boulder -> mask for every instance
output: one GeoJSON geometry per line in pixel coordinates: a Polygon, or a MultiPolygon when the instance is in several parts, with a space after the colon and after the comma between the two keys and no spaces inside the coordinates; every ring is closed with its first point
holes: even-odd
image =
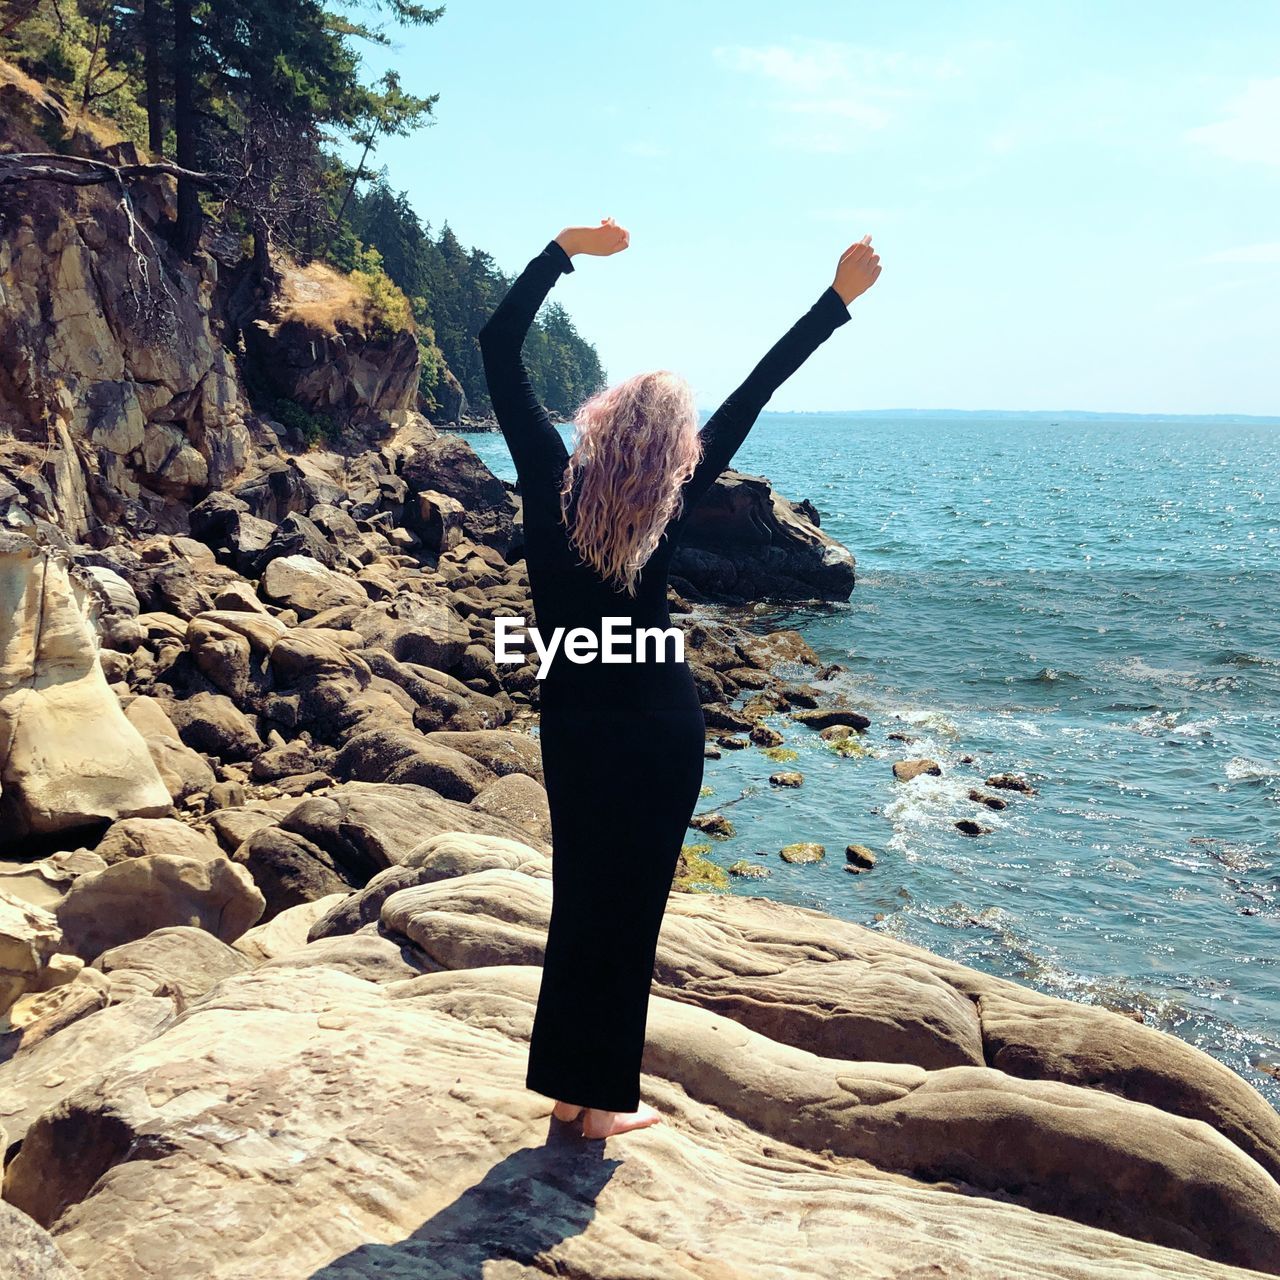
{"type": "Polygon", "coordinates": [[[229,945],[204,928],[187,925],[161,927],[140,938],[105,950],[93,962],[93,967],[110,976],[111,999],[118,1001],[137,995],[151,996],[165,990],[178,993],[185,1003],[205,995],[224,977],[249,970],[256,963],[249,956],[229,945]]]}
{"type": "Polygon", "coordinates": [[[136,818],[119,820],[111,825],[93,850],[109,865],[128,859],[155,854],[164,854],[206,862],[223,856],[217,844],[184,822],[169,818],[153,819],[136,818]]]}
{"type": "Polygon", "coordinates": [[[923,758],[896,761],[891,768],[896,781],[910,781],[917,777],[929,775],[939,777],[942,773],[942,768],[935,760],[923,758]]]}
{"type": "Polygon", "coordinates": [[[268,599],[294,610],[300,618],[308,618],[321,611],[345,603],[359,604],[368,601],[367,592],[347,575],[328,568],[319,561],[307,555],[285,555],[270,561],[262,575],[262,591],[268,599]]]}
{"type": "Polygon", "coordinates": [[[812,504],[794,504],[773,490],[768,480],[728,469],[694,507],[672,559],[671,575],[702,595],[726,601],[753,602],[764,599],[804,599],[849,600],[855,581],[854,555],[820,529],[812,504]]]}
{"type": "Polygon", "coordinates": [[[54,912],[63,934],[62,948],[90,962],[108,948],[140,939],[157,929],[173,925],[193,925],[207,930],[226,943],[232,941],[258,921],[265,907],[265,900],[245,868],[221,857],[206,862],[164,853],[128,858],[100,872],[77,878],[54,912]]]}
{"type": "Polygon", "coordinates": [[[0,532],[0,846],[9,845],[28,834],[46,834],[99,824],[124,816],[165,814],[171,810],[171,797],[140,734],[128,720],[103,674],[89,609],[90,592],[61,555],[18,534],[0,532]]]}
{"type": "Polygon", "coordinates": [[[495,815],[517,826],[538,842],[550,843],[552,834],[551,819],[545,788],[538,781],[524,773],[514,772],[497,778],[481,789],[471,801],[471,807],[487,814],[495,815]]]}
{"type": "Polygon", "coordinates": [[[56,917],[49,911],[0,890],[0,1015],[6,1013],[24,992],[43,989],[44,973],[62,940],[56,917]]]}
{"type": "Polygon", "coordinates": [[[83,1280],[84,1273],[69,1262],[48,1233],[23,1212],[4,1202],[0,1202],[0,1255],[6,1259],[6,1271],[11,1280],[83,1280]]]}

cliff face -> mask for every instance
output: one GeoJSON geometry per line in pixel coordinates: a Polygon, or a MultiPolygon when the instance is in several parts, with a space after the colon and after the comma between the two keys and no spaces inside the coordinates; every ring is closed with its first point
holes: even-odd
{"type": "Polygon", "coordinates": [[[305,268],[283,264],[279,288],[267,315],[248,324],[244,333],[249,376],[279,396],[336,421],[357,423],[407,413],[417,406],[420,359],[415,334],[407,328],[380,325],[369,298],[362,295],[358,282],[316,262],[305,268]]]}
{"type": "MultiPolygon", "coordinates": [[[[0,206],[0,343],[6,358],[0,370],[0,467],[34,514],[43,515],[77,541],[101,541],[104,527],[166,528],[181,525],[176,510],[227,484],[244,467],[249,445],[244,400],[232,362],[212,330],[218,265],[210,257],[188,266],[164,250],[154,228],[166,195],[159,185],[132,183],[127,194],[113,187],[75,189],[37,181],[21,189],[9,187],[0,206]]],[[[11,81],[0,88],[0,150],[46,151],[40,129],[63,110],[54,98],[11,81]]]]}
{"type": "MultiPolygon", "coordinates": [[[[280,289],[269,299],[245,290],[240,242],[226,234],[210,236],[210,249],[188,264],[169,251],[161,228],[172,211],[172,183],[162,180],[77,188],[41,180],[0,188],[0,467],[0,518],[17,505],[57,526],[74,541],[104,547],[123,529],[134,534],[186,531],[188,508],[256,470],[263,454],[278,454],[280,440],[301,449],[309,442],[297,425],[253,414],[244,379],[250,376],[272,412],[281,404],[334,428],[377,434],[411,414],[417,403],[419,352],[410,321],[387,325],[354,281],[328,268],[279,263],[280,289]],[[227,347],[243,333],[242,369],[227,347]]],[[[73,136],[75,153],[115,163],[139,158],[129,144],[103,147],[86,133],[76,134],[60,101],[0,63],[0,151],[48,152],[45,133],[73,136]]]]}

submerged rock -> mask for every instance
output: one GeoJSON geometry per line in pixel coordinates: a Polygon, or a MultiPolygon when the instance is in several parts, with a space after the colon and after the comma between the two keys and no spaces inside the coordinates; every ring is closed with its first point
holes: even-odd
{"type": "Polygon", "coordinates": [[[986,785],[999,789],[1011,790],[1028,795],[1036,794],[1035,789],[1030,782],[1019,776],[1007,773],[1002,773],[990,776],[986,780],[986,785]]]}
{"type": "Polygon", "coordinates": [[[851,843],[846,848],[846,858],[849,871],[861,871],[873,869],[877,862],[876,854],[864,844],[851,843]]]}
{"type": "Polygon", "coordinates": [[[783,847],[780,851],[780,856],[784,862],[796,864],[805,864],[817,862],[825,858],[825,848],[822,844],[810,842],[798,842],[783,847]]]}
{"type": "Polygon", "coordinates": [[[895,762],[892,767],[894,776],[898,781],[909,781],[921,775],[941,776],[942,772],[941,764],[931,759],[919,758],[899,761],[895,762]]]}

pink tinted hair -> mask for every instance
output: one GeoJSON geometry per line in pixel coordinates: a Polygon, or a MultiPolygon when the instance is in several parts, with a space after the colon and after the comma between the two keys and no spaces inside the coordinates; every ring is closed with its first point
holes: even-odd
{"type": "Polygon", "coordinates": [[[588,398],[574,416],[575,440],[560,495],[561,517],[579,554],[606,581],[622,587],[633,597],[642,568],[660,541],[667,523],[680,512],[682,484],[692,475],[702,453],[694,390],[684,378],[666,369],[635,375],[588,398]],[[580,484],[572,520],[569,511],[575,483],[580,484]]]}

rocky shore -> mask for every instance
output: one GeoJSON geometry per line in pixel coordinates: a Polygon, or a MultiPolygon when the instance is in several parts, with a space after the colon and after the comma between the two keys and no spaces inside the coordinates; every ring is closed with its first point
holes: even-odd
{"type": "MultiPolygon", "coordinates": [[[[415,412],[412,341],[363,329],[357,308],[314,315],[316,277],[287,266],[238,353],[223,343],[239,250],[214,236],[194,265],[170,260],[156,230],[173,196],[160,180],[139,184],[129,209],[103,191],[31,189],[0,241],[0,882],[0,1274],[118,1280],[152,1277],[566,1276],[1219,1277],[1280,1274],[1280,1117],[1242,1078],[1190,1045],[1115,1013],[1041,995],[827,915],[758,897],[694,892],[697,868],[682,865],[659,943],[644,1088],[667,1122],[603,1144],[581,1141],[522,1082],[550,900],[550,831],[536,738],[537,665],[493,662],[494,617],[530,615],[517,497],[459,437],[415,412]],[[336,416],[339,435],[309,448],[304,426],[250,407],[243,360],[274,370],[292,405],[336,416]],[[127,217],[152,234],[129,241],[127,217]]],[[[713,738],[768,751],[779,735],[876,733],[857,712],[824,696],[822,663],[796,631],[751,632],[718,606],[748,599],[848,598],[854,558],[820,531],[816,510],[731,471],[704,504],[671,593],[713,738]]],[[[36,148],[38,123],[60,104],[0,74],[5,149],[36,148]]]]}

